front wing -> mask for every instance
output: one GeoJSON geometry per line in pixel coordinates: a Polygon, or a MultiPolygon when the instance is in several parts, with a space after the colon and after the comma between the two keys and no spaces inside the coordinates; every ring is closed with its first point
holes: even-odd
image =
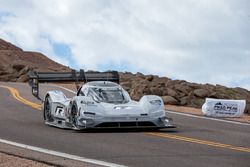
{"type": "Polygon", "coordinates": [[[159,128],[174,128],[173,122],[171,118],[164,117],[160,118],[154,118],[146,117],[148,118],[139,117],[135,117],[122,116],[118,117],[106,117],[94,119],[95,118],[87,118],[89,119],[83,118],[78,118],[78,129],[83,129],[102,128],[159,128]]]}
{"type": "Polygon", "coordinates": [[[77,127],[73,125],[67,121],[63,120],[55,120],[52,122],[45,122],[45,124],[65,129],[73,129],[77,130],[90,129],[97,129],[106,128],[104,129],[113,128],[124,128],[133,129],[148,128],[152,129],[171,128],[175,128],[175,127],[171,118],[164,117],[160,118],[152,118],[124,117],[106,117],[104,118],[100,118],[96,119],[92,118],[78,118],[77,121],[78,126],[77,127]]]}

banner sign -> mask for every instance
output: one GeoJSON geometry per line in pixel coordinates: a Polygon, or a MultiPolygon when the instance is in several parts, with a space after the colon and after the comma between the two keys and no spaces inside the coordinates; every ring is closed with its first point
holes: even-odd
{"type": "Polygon", "coordinates": [[[206,100],[202,107],[202,111],[204,115],[214,117],[241,117],[244,112],[246,104],[246,100],[236,100],[218,99],[206,98],[206,100]]]}

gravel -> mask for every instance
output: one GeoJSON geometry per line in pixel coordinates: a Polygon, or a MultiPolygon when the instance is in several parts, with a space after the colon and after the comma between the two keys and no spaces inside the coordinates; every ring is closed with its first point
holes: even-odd
{"type": "Polygon", "coordinates": [[[0,167],[51,167],[53,166],[49,165],[35,161],[27,159],[14,156],[2,153],[0,153],[0,167]]]}

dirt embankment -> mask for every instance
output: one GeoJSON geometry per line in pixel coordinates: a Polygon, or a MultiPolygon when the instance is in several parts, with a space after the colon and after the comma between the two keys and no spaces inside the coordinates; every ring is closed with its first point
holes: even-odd
{"type": "Polygon", "coordinates": [[[23,158],[11,155],[6,154],[4,153],[0,153],[0,166],[5,167],[53,167],[50,165],[46,165],[48,164],[38,162],[36,161],[30,160],[23,158]]]}

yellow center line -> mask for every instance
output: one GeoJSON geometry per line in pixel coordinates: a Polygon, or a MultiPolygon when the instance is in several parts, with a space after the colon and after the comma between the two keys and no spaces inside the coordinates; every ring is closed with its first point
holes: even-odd
{"type": "Polygon", "coordinates": [[[34,103],[20,96],[19,92],[14,88],[8,86],[0,85],[0,87],[8,89],[14,98],[19,101],[29,106],[38,110],[41,110],[41,105],[36,103],[34,103]]]}
{"type": "MultiPolygon", "coordinates": [[[[250,153],[250,148],[241,147],[233,146],[232,145],[215,142],[204,140],[187,137],[178,135],[169,134],[158,132],[148,132],[144,134],[170,139],[172,139],[187,142],[198,144],[205,145],[213,147],[222,148],[233,150],[250,153]]],[[[41,110],[41,105],[36,103],[34,103],[20,96],[19,91],[14,88],[8,86],[0,85],[0,87],[8,89],[14,98],[19,101],[31,107],[36,109],[41,110]]]]}
{"type": "Polygon", "coordinates": [[[220,148],[225,148],[227,149],[250,153],[250,148],[240,147],[230,145],[221,143],[215,142],[204,140],[198,139],[187,137],[177,135],[169,134],[158,132],[149,132],[145,134],[161,137],[164,138],[173,139],[177,140],[182,141],[193,143],[204,145],[220,148]]]}

